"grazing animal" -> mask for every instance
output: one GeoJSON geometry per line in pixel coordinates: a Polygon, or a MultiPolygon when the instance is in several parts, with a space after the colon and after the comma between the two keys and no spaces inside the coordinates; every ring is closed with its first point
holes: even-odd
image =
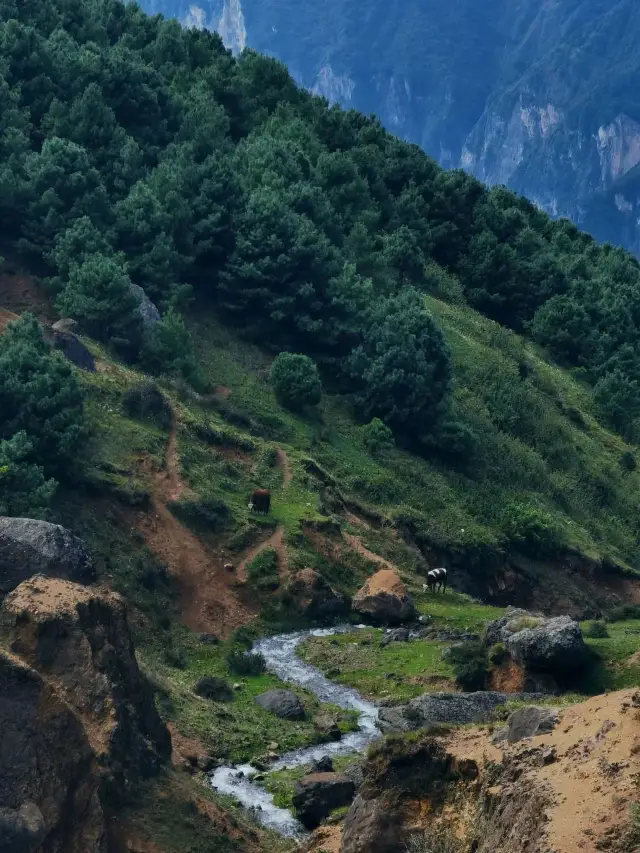
{"type": "Polygon", "coordinates": [[[447,570],[444,568],[437,568],[429,571],[427,574],[427,583],[423,585],[423,591],[432,590],[435,592],[442,591],[443,593],[446,591],[447,583],[447,570]]]}
{"type": "Polygon", "coordinates": [[[261,489],[262,490],[254,490],[252,494],[249,506],[250,511],[266,515],[269,514],[271,497],[270,491],[261,489]]]}

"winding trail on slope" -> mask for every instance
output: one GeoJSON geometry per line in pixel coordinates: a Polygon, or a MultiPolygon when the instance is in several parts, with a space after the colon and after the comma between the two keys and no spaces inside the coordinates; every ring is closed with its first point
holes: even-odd
{"type": "Polygon", "coordinates": [[[186,528],[169,509],[167,504],[190,491],[180,476],[180,461],[177,445],[177,419],[174,412],[169,437],[166,445],[164,470],[151,478],[151,511],[137,514],[136,525],[142,534],[149,549],[166,564],[169,572],[176,581],[180,591],[180,610],[184,623],[190,630],[200,633],[212,633],[225,638],[234,630],[255,618],[255,614],[242,600],[236,587],[237,581],[234,575],[225,570],[223,558],[209,550],[199,537],[186,528]]]}
{"type": "MultiPolygon", "coordinates": [[[[277,553],[278,571],[281,582],[285,581],[288,575],[288,557],[284,540],[284,527],[279,523],[274,533],[265,540],[251,548],[237,567],[237,576],[239,581],[244,583],[248,580],[246,570],[249,563],[268,548],[273,548],[277,553]]],[[[276,450],[277,465],[282,473],[282,491],[288,490],[292,477],[291,465],[287,454],[281,447],[276,450]]]]}

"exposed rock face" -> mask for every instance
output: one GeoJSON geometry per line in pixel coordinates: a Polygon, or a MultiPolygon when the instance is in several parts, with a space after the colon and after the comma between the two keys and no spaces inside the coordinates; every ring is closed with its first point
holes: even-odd
{"type": "Polygon", "coordinates": [[[492,740],[494,744],[503,742],[514,743],[529,737],[552,731],[558,720],[558,713],[555,709],[535,706],[529,706],[518,709],[509,716],[506,727],[496,732],[492,740]]]}
{"type": "Polygon", "coordinates": [[[310,619],[329,619],[340,615],[348,611],[349,605],[348,600],[342,595],[334,591],[324,577],[309,567],[296,573],[288,583],[287,592],[291,599],[294,609],[301,615],[310,619]]]}
{"type": "Polygon", "coordinates": [[[306,828],[312,829],[318,826],[324,818],[328,817],[332,810],[350,804],[353,798],[355,789],[353,782],[343,774],[332,772],[316,772],[296,782],[292,801],[296,811],[296,815],[306,828]]]}
{"type": "Polygon", "coordinates": [[[79,329],[79,324],[75,319],[69,318],[63,318],[53,323],[51,327],[54,331],[69,334],[76,334],[79,329]]]}
{"type": "Polygon", "coordinates": [[[584,666],[588,658],[588,651],[578,622],[568,616],[549,618],[528,614],[522,611],[511,611],[499,620],[489,624],[486,634],[488,641],[495,641],[496,636],[503,643],[513,659],[527,669],[548,672],[552,674],[566,675],[584,666]]]}
{"type": "Polygon", "coordinates": [[[95,578],[94,568],[84,543],[78,538],[61,526],[33,519],[0,517],[0,596],[9,592],[25,580],[36,574],[68,579],[80,583],[91,583],[95,578]]]}
{"type": "Polygon", "coordinates": [[[412,600],[406,588],[396,573],[388,569],[383,569],[371,576],[353,598],[352,607],[361,615],[377,623],[398,623],[409,620],[415,616],[415,608],[412,600]]]}
{"type": "Polygon", "coordinates": [[[153,775],[170,756],[171,744],[169,733],[157,714],[151,690],[138,669],[123,600],[117,594],[81,586],[62,580],[38,576],[25,582],[6,597],[0,616],[2,638],[12,651],[50,682],[83,722],[90,744],[98,757],[104,779],[114,793],[125,794],[133,779],[153,775]]]}
{"type": "Polygon", "coordinates": [[[0,787],[0,852],[5,853],[94,853],[105,853],[106,845],[104,819],[98,796],[98,777],[95,771],[94,754],[79,718],[48,681],[13,655],[0,650],[0,787]]]}
{"type": "Polygon", "coordinates": [[[135,314],[139,317],[143,327],[146,329],[150,328],[160,321],[161,317],[160,313],[157,307],[148,297],[142,287],[133,283],[131,285],[131,291],[138,304],[135,314]]]}
{"type": "Polygon", "coordinates": [[[255,702],[262,708],[283,719],[303,719],[305,715],[305,710],[301,701],[297,695],[291,691],[283,689],[274,689],[259,695],[255,698],[255,702]]]}
{"type": "Polygon", "coordinates": [[[511,700],[529,701],[542,698],[544,694],[528,694],[516,693],[512,694],[490,691],[481,691],[473,693],[434,693],[426,694],[410,701],[407,705],[380,708],[379,717],[380,728],[386,732],[407,732],[438,723],[460,725],[489,720],[495,708],[511,700]]]}
{"type": "Polygon", "coordinates": [[[89,372],[95,372],[95,362],[94,358],[85,345],[73,334],[69,332],[59,331],[54,330],[51,335],[51,342],[54,348],[60,350],[66,358],[80,368],[89,372]]]}
{"type": "Polygon", "coordinates": [[[343,829],[340,853],[404,853],[406,846],[404,842],[404,834],[401,821],[398,815],[389,809],[381,799],[366,799],[357,795],[346,817],[343,829]]]}

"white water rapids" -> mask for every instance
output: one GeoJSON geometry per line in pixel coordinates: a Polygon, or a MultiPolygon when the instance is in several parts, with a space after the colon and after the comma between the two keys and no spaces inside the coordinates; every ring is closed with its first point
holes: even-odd
{"type": "MultiPolygon", "coordinates": [[[[381,736],[377,723],[379,711],[375,705],[362,699],[356,690],[333,683],[316,668],[301,661],[296,654],[296,648],[307,637],[323,637],[354,631],[353,627],[303,631],[264,638],[255,643],[252,650],[264,656],[268,670],[284,682],[296,684],[315,694],[320,701],[359,712],[359,730],[346,735],[339,741],[298,749],[284,755],[270,765],[270,770],[293,768],[329,756],[345,755],[363,751],[367,745],[381,736]]],[[[215,790],[231,795],[246,807],[254,810],[256,817],[260,822],[286,836],[296,836],[305,832],[302,826],[288,810],[274,806],[272,795],[246,777],[259,772],[249,764],[237,766],[222,766],[211,775],[211,785],[215,790]]]]}

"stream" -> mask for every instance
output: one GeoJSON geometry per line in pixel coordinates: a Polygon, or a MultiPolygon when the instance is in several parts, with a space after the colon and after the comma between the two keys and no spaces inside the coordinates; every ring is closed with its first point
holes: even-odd
{"type": "MultiPolygon", "coordinates": [[[[367,745],[382,736],[377,724],[378,710],[375,705],[362,699],[356,690],[333,683],[316,668],[300,660],[295,653],[298,645],[308,637],[325,637],[340,633],[353,632],[356,628],[350,626],[296,632],[261,639],[254,644],[252,651],[261,653],[265,658],[267,669],[282,681],[298,685],[313,693],[322,702],[359,712],[359,729],[346,735],[339,741],[302,748],[286,753],[270,765],[270,771],[291,768],[310,763],[325,756],[336,756],[362,752],[367,745]]],[[[249,764],[236,766],[223,766],[214,771],[210,778],[212,787],[219,792],[231,795],[244,806],[253,810],[257,819],[264,825],[288,837],[301,835],[306,831],[289,810],[274,806],[272,795],[259,785],[250,781],[247,776],[259,772],[249,764]]]]}

